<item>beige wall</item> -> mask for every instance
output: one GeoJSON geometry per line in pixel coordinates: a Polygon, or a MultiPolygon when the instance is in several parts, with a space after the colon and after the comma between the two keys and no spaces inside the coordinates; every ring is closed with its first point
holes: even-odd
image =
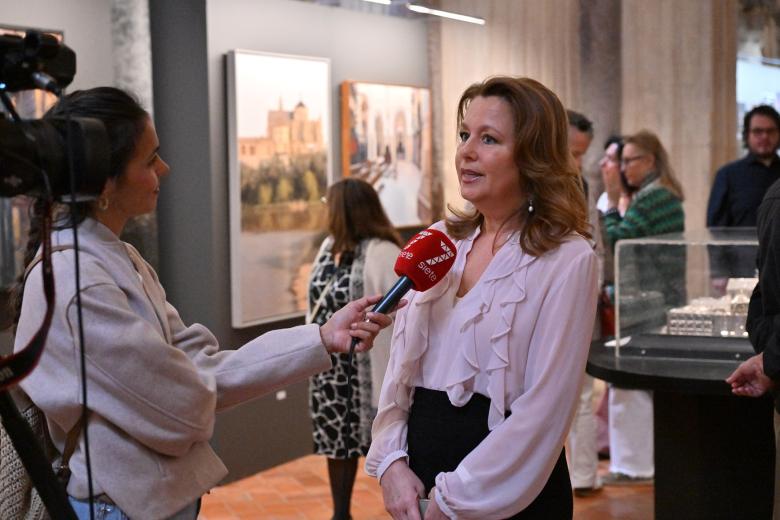
{"type": "Polygon", "coordinates": [[[701,0],[680,2],[673,0],[624,0],[622,7],[622,132],[629,133],[645,128],[657,133],[670,155],[671,162],[685,190],[686,229],[704,228],[707,201],[715,169],[724,163],[735,158],[736,96],[735,58],[736,54],[736,0],[701,0]]]}
{"type": "Polygon", "coordinates": [[[579,3],[575,0],[481,0],[477,2],[466,0],[442,0],[441,7],[448,10],[479,16],[486,19],[486,26],[480,26],[453,21],[431,22],[429,49],[430,53],[432,90],[434,102],[434,131],[435,167],[441,175],[445,202],[462,207],[454,166],[456,139],[456,107],[460,95],[469,84],[480,81],[489,75],[506,74],[534,77],[555,91],[565,104],[575,106],[579,103],[579,44],[578,23],[579,3]]]}
{"type": "Polygon", "coordinates": [[[622,0],[440,0],[441,8],[486,18],[485,27],[451,21],[430,22],[429,51],[433,97],[435,166],[441,176],[445,202],[462,205],[453,166],[456,140],[455,111],[459,96],[467,85],[493,74],[508,74],[534,77],[555,91],[566,106],[581,109],[596,122],[597,138],[586,163],[594,180],[598,181],[595,162],[607,132],[631,133],[645,127],[658,133],[668,150],[685,190],[686,226],[690,229],[704,227],[707,199],[715,169],[735,157],[735,73],[737,0],[622,0]]]}

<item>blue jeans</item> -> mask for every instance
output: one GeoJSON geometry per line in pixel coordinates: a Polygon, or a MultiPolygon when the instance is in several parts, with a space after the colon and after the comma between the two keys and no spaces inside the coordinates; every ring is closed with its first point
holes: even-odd
{"type": "MultiPolygon", "coordinates": [[[[112,504],[108,504],[98,501],[93,501],[94,520],[131,520],[118,506],[112,504]]],[[[169,518],[168,520],[196,520],[200,507],[200,498],[197,501],[191,504],[169,518]]],[[[69,497],[70,503],[79,520],[90,520],[89,504],[89,500],[82,500],[69,497]]]]}

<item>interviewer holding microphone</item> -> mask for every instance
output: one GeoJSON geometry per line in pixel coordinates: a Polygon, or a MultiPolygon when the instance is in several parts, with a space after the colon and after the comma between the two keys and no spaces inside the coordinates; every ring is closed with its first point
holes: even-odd
{"type": "MultiPolygon", "coordinates": [[[[72,232],[60,218],[61,228],[52,233],[52,246],[61,248],[52,255],[56,286],[55,316],[38,367],[20,385],[45,415],[51,436],[60,453],[70,432],[80,440],[70,460],[71,476],[66,489],[79,519],[90,519],[84,431],[88,434],[96,518],[121,519],[196,519],[201,495],[217,484],[228,472],[209,444],[215,421],[215,413],[331,367],[330,354],[347,351],[353,338],[359,338],[358,351],[368,350],[380,329],[390,325],[390,317],[366,311],[380,297],[364,297],[343,307],[321,326],[314,324],[270,332],[235,350],[220,350],[216,338],[201,324],[185,325],[167,299],[155,273],[132,246],[118,239],[128,219],[155,210],[161,180],[170,170],[160,156],[157,136],[150,118],[137,102],[121,90],[106,87],[74,92],[56,104],[46,117],[91,117],[101,120],[108,132],[111,148],[109,177],[98,200],[82,203],[76,217],[81,271],[81,298],[84,330],[89,411],[85,425],[81,425],[81,375],[72,232]]],[[[33,220],[26,261],[31,266],[26,281],[20,281],[15,350],[22,348],[41,324],[46,305],[41,285],[41,265],[35,259],[41,239],[37,214],[33,220]]]]}
{"type": "Polygon", "coordinates": [[[577,400],[595,316],[598,278],[596,258],[588,241],[587,208],[579,176],[567,146],[568,118],[557,96],[535,80],[497,76],[467,88],[458,105],[459,142],[455,160],[462,195],[473,207],[435,226],[454,239],[457,251],[454,267],[441,282],[425,293],[410,292],[408,306],[399,312],[366,467],[368,472],[379,477],[387,509],[395,519],[419,519],[418,498],[431,497],[424,519],[500,519],[511,518],[556,520],[571,518],[573,505],[563,446],[577,400]]]}

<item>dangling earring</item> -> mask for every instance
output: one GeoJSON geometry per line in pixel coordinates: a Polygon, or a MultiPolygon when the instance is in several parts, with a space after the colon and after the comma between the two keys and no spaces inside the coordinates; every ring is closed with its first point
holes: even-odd
{"type": "Polygon", "coordinates": [[[531,214],[534,212],[533,199],[531,196],[529,196],[528,201],[528,213],[531,214]]]}
{"type": "Polygon", "coordinates": [[[109,201],[107,197],[102,196],[97,199],[97,208],[101,211],[105,211],[108,209],[109,205],[109,201]]]}

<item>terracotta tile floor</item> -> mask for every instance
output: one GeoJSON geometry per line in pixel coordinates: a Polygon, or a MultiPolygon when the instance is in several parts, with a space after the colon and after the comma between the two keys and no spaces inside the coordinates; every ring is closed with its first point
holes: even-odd
{"type": "MultiPolygon", "coordinates": [[[[310,455],[215,489],[204,498],[200,520],[246,520],[253,519],[276,520],[329,520],[332,514],[325,460],[321,456],[310,455]]],[[[593,497],[575,498],[574,515],[575,520],[651,520],[653,516],[653,487],[649,485],[634,486],[608,487],[593,497]]],[[[354,520],[376,520],[389,518],[383,507],[381,490],[375,480],[359,470],[353,494],[352,513],[354,520]]],[[[608,464],[601,462],[600,473],[606,473],[608,464]]]]}

